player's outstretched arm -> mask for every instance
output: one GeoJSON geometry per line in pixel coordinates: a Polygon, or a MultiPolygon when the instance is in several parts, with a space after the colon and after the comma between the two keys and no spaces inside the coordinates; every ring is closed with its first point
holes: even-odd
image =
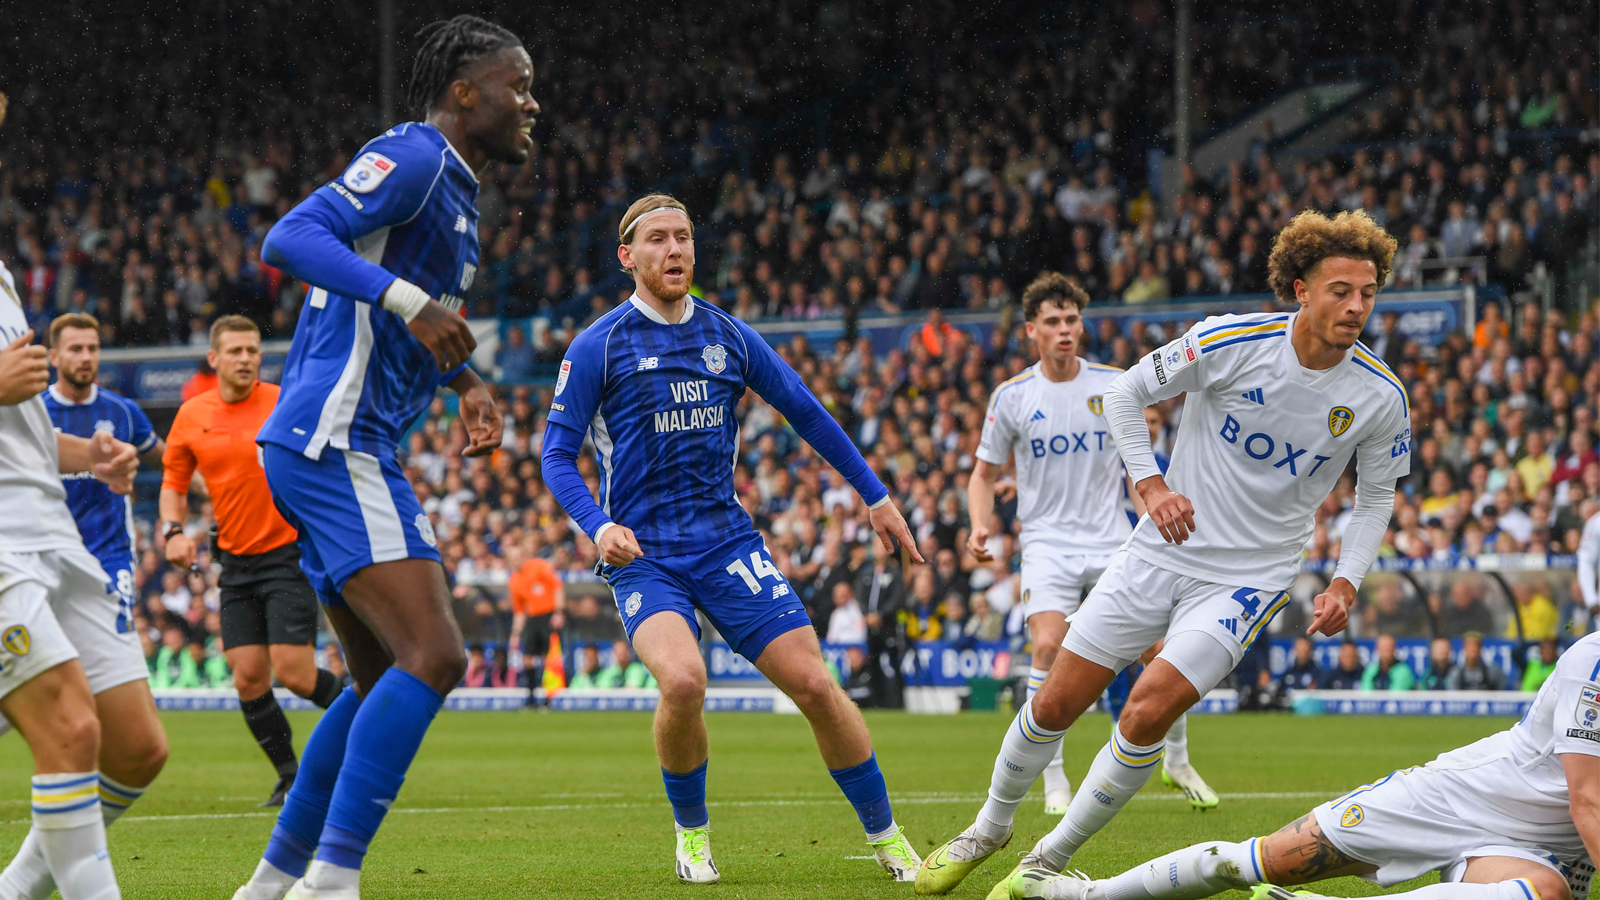
{"type": "Polygon", "coordinates": [[[30,329],[0,351],[0,405],[15,405],[38,395],[49,386],[49,367],[47,350],[42,346],[33,344],[34,332],[30,329]]]}
{"type": "Polygon", "coordinates": [[[115,493],[126,494],[131,492],[133,479],[137,471],[138,457],[133,445],[115,439],[108,432],[97,431],[93,437],[87,439],[57,432],[59,470],[63,473],[91,471],[95,478],[107,484],[115,493]]]}
{"type": "Polygon", "coordinates": [[[470,440],[469,446],[463,451],[465,456],[474,457],[491,453],[501,445],[504,425],[503,418],[493,398],[477,373],[469,368],[462,368],[449,383],[450,389],[456,392],[460,400],[460,414],[470,440]]]}
{"type": "Polygon", "coordinates": [[[990,562],[992,557],[986,545],[990,538],[989,521],[993,513],[998,467],[980,458],[975,461],[968,485],[968,507],[970,523],[967,550],[979,562],[990,562]]]}
{"type": "Polygon", "coordinates": [[[1569,808],[1574,824],[1577,828],[1591,859],[1600,859],[1600,757],[1579,753],[1561,753],[1560,757],[1566,776],[1569,794],[1569,808]]]}

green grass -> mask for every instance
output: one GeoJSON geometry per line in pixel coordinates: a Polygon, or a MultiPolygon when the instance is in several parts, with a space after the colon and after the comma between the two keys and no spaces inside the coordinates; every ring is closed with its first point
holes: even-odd
{"type": "MultiPolygon", "coordinates": [[[[366,898],[672,897],[759,898],[911,897],[910,886],[889,883],[867,854],[860,826],[823,767],[800,717],[729,713],[710,716],[713,846],[724,881],[710,889],[681,886],[673,876],[671,823],[652,749],[648,715],[631,713],[528,713],[444,713],[438,718],[370,855],[363,878],[366,898]]],[[[1241,839],[1275,830],[1328,797],[1508,726],[1504,720],[1264,716],[1194,716],[1190,728],[1192,761],[1225,799],[1219,810],[1198,814],[1161,786],[1158,779],[1078,855],[1073,864],[1098,877],[1113,874],[1153,856],[1208,838],[1241,839]]],[[[164,715],[173,751],[165,774],[109,837],[114,861],[128,900],[226,900],[253,870],[274,819],[254,806],[271,784],[271,771],[235,713],[184,712],[164,715]]],[[[971,823],[980,804],[1007,719],[987,712],[928,718],[887,712],[867,717],[901,821],[922,853],[971,823]]],[[[0,850],[9,854],[26,832],[29,759],[21,741],[0,741],[0,850]]],[[[1037,789],[1019,812],[1016,840],[951,896],[979,898],[1049,826],[1037,789]]],[[[1107,717],[1091,715],[1067,735],[1068,772],[1076,782],[1109,732],[1107,717]]],[[[1364,882],[1349,879],[1327,885],[1329,891],[1358,896],[1377,892],[1364,882]]],[[[290,717],[302,742],[316,717],[297,713],[290,717]]]]}

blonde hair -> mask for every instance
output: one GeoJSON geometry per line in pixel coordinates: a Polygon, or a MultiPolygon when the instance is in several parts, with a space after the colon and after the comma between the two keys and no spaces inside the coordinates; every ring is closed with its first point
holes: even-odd
{"type": "MultiPolygon", "coordinates": [[[[683,203],[670,195],[662,194],[651,194],[640,198],[630,205],[619,223],[618,230],[619,243],[631,244],[630,230],[634,222],[645,214],[660,208],[674,208],[682,211],[688,219],[688,211],[683,203]]],[[[693,222],[690,218],[690,234],[693,235],[693,222]]]]}
{"type": "Polygon", "coordinates": [[[1297,214],[1277,237],[1268,261],[1269,284],[1278,298],[1286,302],[1295,302],[1294,282],[1304,280],[1319,263],[1330,256],[1372,261],[1375,266],[1378,287],[1383,287],[1392,271],[1393,260],[1398,244],[1394,238],[1362,210],[1342,212],[1331,218],[1310,209],[1297,214]]]}
{"type": "Polygon", "coordinates": [[[212,325],[210,331],[210,345],[213,350],[218,349],[220,335],[226,332],[254,332],[259,338],[260,330],[254,321],[242,315],[230,314],[218,318],[212,325]]]}

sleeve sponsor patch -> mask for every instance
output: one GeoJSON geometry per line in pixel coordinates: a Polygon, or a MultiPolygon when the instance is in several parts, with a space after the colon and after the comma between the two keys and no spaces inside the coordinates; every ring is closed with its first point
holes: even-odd
{"type": "Polygon", "coordinates": [[[1575,728],[1570,728],[1566,730],[1566,736],[1570,738],[1576,738],[1590,741],[1600,743],[1600,731],[1575,728]]]}
{"type": "Polygon", "coordinates": [[[565,406],[558,402],[552,402],[551,407],[553,411],[561,412],[565,412],[565,406]]]}
{"type": "Polygon", "coordinates": [[[375,189],[397,168],[397,164],[389,158],[376,152],[369,151],[362,154],[346,171],[342,180],[349,189],[357,193],[368,193],[375,189]]]}
{"type": "Polygon", "coordinates": [[[1199,352],[1192,335],[1187,334],[1151,354],[1159,384],[1165,385],[1171,377],[1198,358],[1199,352]]]}
{"type": "MultiPolygon", "coordinates": [[[[1574,712],[1575,723],[1583,730],[1588,731],[1600,730],[1600,685],[1590,683],[1584,685],[1581,689],[1574,712]]],[[[1571,729],[1568,736],[1574,736],[1571,729]]]]}
{"type": "Polygon", "coordinates": [[[568,359],[564,359],[561,364],[554,394],[556,396],[560,396],[567,384],[571,369],[571,361],[568,359]]]}

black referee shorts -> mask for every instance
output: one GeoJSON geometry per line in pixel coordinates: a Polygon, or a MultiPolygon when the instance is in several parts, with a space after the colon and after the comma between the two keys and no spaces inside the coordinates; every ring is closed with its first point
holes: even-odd
{"type": "Polygon", "coordinates": [[[221,636],[224,648],[255,645],[282,644],[305,645],[315,641],[318,621],[318,602],[315,592],[300,567],[300,552],[297,541],[257,555],[235,555],[219,549],[221,572],[219,579],[221,636]]]}

